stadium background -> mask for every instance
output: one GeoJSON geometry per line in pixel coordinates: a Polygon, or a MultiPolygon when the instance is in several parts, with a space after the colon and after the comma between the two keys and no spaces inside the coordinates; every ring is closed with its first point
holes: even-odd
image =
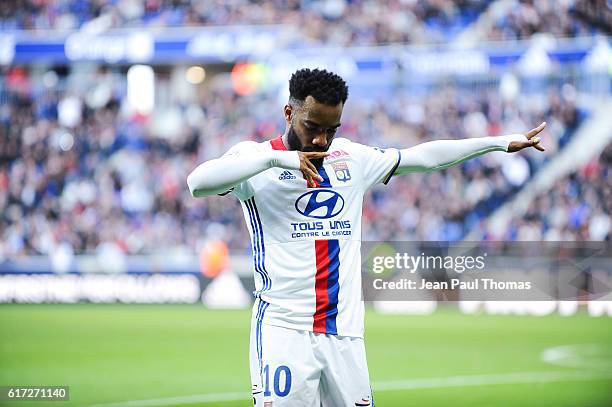
{"type": "MultiPolygon", "coordinates": [[[[184,178],[198,163],[219,155],[240,140],[269,140],[284,130],[282,113],[289,74],[299,67],[325,67],[343,75],[351,88],[339,135],[375,146],[406,147],[429,140],[515,133],[548,121],[543,141],[547,154],[488,155],[442,172],[401,176],[366,196],[363,231],[364,240],[610,241],[611,230],[612,97],[612,6],[609,1],[567,0],[472,0],[322,1],[11,0],[0,3],[0,303],[0,385],[70,385],[72,405],[249,405],[247,349],[252,284],[250,243],[238,202],[232,198],[192,199],[184,178]]],[[[431,308],[367,306],[366,341],[375,399],[380,406],[431,405],[527,405],[602,406],[612,404],[611,303],[600,300],[553,307],[547,314],[515,304],[480,309],[476,315],[446,303],[431,308]]]]}

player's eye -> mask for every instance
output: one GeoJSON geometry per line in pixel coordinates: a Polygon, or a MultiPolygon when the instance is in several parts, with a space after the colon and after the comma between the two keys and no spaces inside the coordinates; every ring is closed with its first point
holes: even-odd
{"type": "Polygon", "coordinates": [[[304,126],[307,132],[311,134],[318,135],[316,134],[325,133],[327,137],[328,136],[332,136],[336,133],[337,129],[338,128],[327,128],[316,126],[306,123],[304,123],[304,126]]]}
{"type": "Polygon", "coordinates": [[[323,129],[319,127],[310,126],[306,126],[307,131],[312,134],[319,134],[324,131],[323,130],[323,129]]]}

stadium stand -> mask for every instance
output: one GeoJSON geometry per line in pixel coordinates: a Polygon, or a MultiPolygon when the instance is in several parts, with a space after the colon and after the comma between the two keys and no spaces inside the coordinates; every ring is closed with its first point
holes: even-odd
{"type": "MultiPolygon", "coordinates": [[[[515,1],[508,13],[497,17],[492,28],[487,34],[486,39],[493,40],[515,40],[526,39],[537,33],[547,33],[559,38],[585,36],[608,31],[612,28],[610,20],[605,23],[605,13],[603,13],[606,8],[600,5],[605,2],[588,1],[525,0],[515,1]],[[594,10],[601,8],[602,16],[594,16],[594,10]],[[601,24],[593,24],[594,19],[602,18],[601,24]],[[589,12],[593,9],[593,14],[589,12]]],[[[612,16],[607,14],[608,18],[612,16]]]]}
{"type": "MultiPolygon", "coordinates": [[[[362,46],[396,43],[426,43],[448,41],[482,16],[484,11],[498,2],[482,0],[397,0],[382,2],[368,0],[272,1],[239,0],[227,1],[147,0],[52,1],[48,0],[8,0],[0,3],[0,27],[4,30],[79,30],[99,33],[114,28],[138,28],[189,27],[256,24],[278,24],[299,27],[299,43],[343,46],[356,45],[362,46]]],[[[491,28],[484,38],[496,40],[525,39],[536,33],[549,33],[562,37],[572,37],[608,31],[604,18],[599,26],[586,24],[601,13],[591,12],[596,7],[585,2],[545,0],[511,1],[513,7],[506,8],[507,13],[493,16],[491,28]]]]}
{"type": "MultiPolygon", "coordinates": [[[[0,68],[0,244],[0,257],[50,253],[59,244],[66,244],[76,253],[92,253],[110,242],[125,253],[136,254],[165,250],[192,250],[194,243],[209,236],[225,239],[233,250],[249,251],[249,242],[235,198],[192,200],[185,186],[185,175],[199,162],[220,155],[232,145],[247,138],[264,142],[284,130],[278,87],[244,97],[232,92],[228,74],[209,80],[194,99],[171,96],[149,117],[127,113],[125,65],[92,64],[88,68],[44,65],[5,65],[0,68]]],[[[184,27],[278,24],[299,28],[294,45],[370,45],[448,41],[472,25],[491,27],[480,39],[507,40],[526,39],[539,32],[561,37],[591,35],[608,30],[605,22],[611,11],[586,1],[474,0],[396,0],[382,3],[364,0],[287,1],[248,1],[117,0],[81,1],[11,0],[0,3],[0,27],[7,33],[29,30],[27,35],[79,32],[100,33],[118,28],[148,28],[165,32],[184,27]],[[583,23],[601,17],[601,25],[583,23]]],[[[564,148],[589,114],[590,106],[580,102],[580,89],[603,93],[598,81],[585,81],[583,76],[540,78],[540,65],[549,70],[558,60],[548,60],[543,50],[535,46],[537,62],[518,62],[523,88],[516,95],[506,77],[459,78],[454,80],[432,79],[429,75],[443,76],[446,71],[424,70],[423,85],[377,87],[380,96],[364,98],[371,90],[355,89],[346,108],[340,135],[369,145],[405,147],[429,140],[494,135],[525,130],[544,120],[549,121],[545,143],[551,157],[564,148]],[[535,67],[531,73],[522,66],[535,67]]],[[[440,173],[411,175],[393,180],[393,189],[378,188],[365,200],[364,239],[460,240],[481,226],[488,216],[512,197],[544,165],[547,156],[528,153],[510,157],[492,154],[440,173]]],[[[560,181],[553,195],[538,199],[566,210],[572,192],[577,175],[560,181]]],[[[599,194],[578,194],[574,199],[594,213],[605,207],[599,194]]],[[[608,239],[610,232],[573,232],[574,239],[608,239]]],[[[610,51],[606,41],[601,38],[588,60],[610,51]]],[[[541,220],[540,233],[558,236],[566,227],[550,232],[549,220],[541,220]]],[[[504,237],[515,240],[524,235],[515,225],[504,237]]],[[[171,94],[167,71],[156,78],[171,94]]],[[[596,216],[599,231],[609,218],[609,211],[596,216]]],[[[398,75],[411,64],[410,52],[398,66],[398,75]]]]}
{"type": "Polygon", "coordinates": [[[484,239],[494,239],[528,241],[609,241],[611,236],[612,190],[609,180],[612,175],[612,144],[609,144],[600,156],[596,157],[583,167],[556,181],[552,188],[545,192],[538,195],[528,208],[526,214],[520,217],[514,217],[506,229],[502,236],[494,235],[489,229],[485,229],[485,233],[480,237],[484,239]]]}
{"type": "MultiPolygon", "coordinates": [[[[250,138],[256,141],[269,140],[285,128],[276,94],[241,97],[223,90],[227,77],[219,77],[217,85],[204,90],[198,103],[170,105],[158,123],[125,113],[124,76],[107,69],[98,69],[85,80],[69,74],[58,79],[50,71],[38,78],[22,68],[7,69],[0,97],[3,103],[0,132],[4,142],[0,148],[0,195],[2,250],[5,256],[49,253],[58,243],[68,243],[76,253],[93,253],[105,243],[111,242],[127,253],[149,253],[161,250],[189,250],[194,243],[209,236],[226,238],[232,249],[249,250],[249,241],[236,200],[230,197],[205,200],[189,200],[184,177],[198,162],[221,154],[238,141],[250,138]]],[[[351,99],[346,110],[340,135],[356,141],[379,146],[408,146],[434,139],[496,135],[525,129],[545,119],[549,122],[548,149],[553,153],[561,148],[587,114],[577,103],[569,83],[557,88],[551,87],[546,96],[536,103],[518,105],[501,99],[492,91],[477,91],[450,86],[435,90],[419,100],[400,93],[374,103],[360,98],[351,99]]],[[[379,187],[366,200],[364,216],[364,238],[369,239],[387,239],[458,240],[521,187],[542,164],[542,157],[528,154],[519,156],[486,156],[440,173],[411,175],[394,179],[392,188],[379,187]]]]}

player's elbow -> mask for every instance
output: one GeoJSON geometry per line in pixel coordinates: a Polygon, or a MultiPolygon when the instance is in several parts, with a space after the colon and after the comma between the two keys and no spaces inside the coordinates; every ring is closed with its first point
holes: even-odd
{"type": "Polygon", "coordinates": [[[207,196],[205,188],[202,188],[202,186],[198,184],[196,174],[194,174],[195,170],[187,176],[187,185],[189,190],[192,197],[198,197],[207,196]]]}
{"type": "Polygon", "coordinates": [[[196,189],[194,185],[193,186],[192,174],[189,174],[187,177],[187,185],[191,195],[193,196],[191,197],[196,197],[196,189]]]}

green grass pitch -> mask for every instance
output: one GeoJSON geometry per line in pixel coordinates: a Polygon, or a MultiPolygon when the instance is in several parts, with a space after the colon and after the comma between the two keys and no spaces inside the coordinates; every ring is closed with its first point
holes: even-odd
{"type": "MultiPolygon", "coordinates": [[[[200,306],[104,305],[81,304],[77,305],[0,305],[0,385],[69,385],[71,402],[10,402],[3,405],[32,406],[94,405],[139,400],[153,400],[146,403],[131,403],[126,405],[164,405],[249,406],[248,342],[250,311],[211,311],[200,306]]],[[[606,317],[592,318],[582,313],[571,317],[467,316],[452,310],[440,310],[431,316],[400,316],[380,315],[368,310],[366,318],[366,347],[376,406],[612,406],[612,320],[606,317]],[[573,353],[561,357],[559,365],[542,361],[541,355],[546,349],[572,344],[573,353]]]]}

